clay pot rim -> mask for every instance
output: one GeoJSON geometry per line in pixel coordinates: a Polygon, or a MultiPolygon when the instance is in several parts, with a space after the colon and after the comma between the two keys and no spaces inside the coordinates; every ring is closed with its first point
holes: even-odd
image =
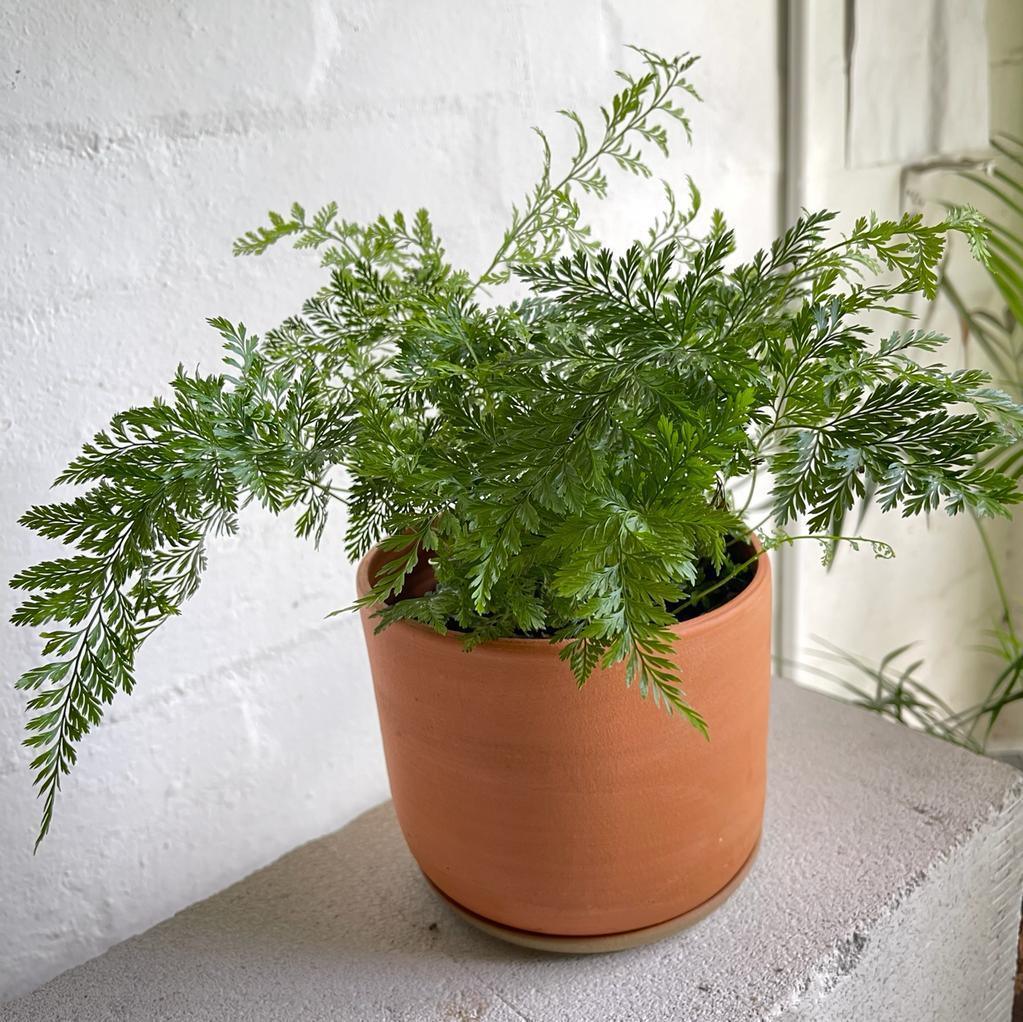
{"type": "MultiPolygon", "coordinates": [[[[724,604],[696,617],[681,621],[669,627],[672,632],[681,637],[693,637],[722,624],[744,611],[747,604],[753,602],[765,586],[770,586],[771,574],[769,556],[756,536],[751,534],[750,543],[760,555],[755,563],[756,571],[753,579],[739,594],[724,604]]],[[[566,641],[553,642],[548,639],[512,636],[492,639],[478,646],[477,650],[492,649],[521,653],[561,649],[566,641]]],[[[422,622],[411,620],[400,620],[387,626],[388,632],[392,629],[410,630],[432,640],[447,644],[456,643],[461,647],[462,633],[451,631],[441,634],[422,622]]],[[[370,571],[387,552],[375,546],[366,553],[357,566],[356,583],[357,593],[360,598],[370,590],[370,571]]],[[[379,607],[379,603],[364,608],[371,616],[379,607]]]]}

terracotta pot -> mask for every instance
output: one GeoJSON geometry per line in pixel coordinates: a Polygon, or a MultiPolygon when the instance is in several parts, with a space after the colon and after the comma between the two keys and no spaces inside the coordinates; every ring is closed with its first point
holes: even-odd
{"type": "MultiPolygon", "coordinates": [[[[394,806],[410,850],[428,879],[455,904],[498,927],[568,938],[624,934],[698,914],[740,874],[758,845],[764,802],[770,668],[771,585],[769,561],[763,556],[749,586],[725,606],[674,627],[687,696],[709,721],[710,741],[625,684],[623,666],[597,671],[581,690],[553,645],[541,639],[501,639],[464,653],[457,634],[440,635],[419,623],[399,622],[376,634],[369,608],[362,611],[394,806]]],[[[387,554],[374,550],[358,566],[358,591],[363,595],[387,554]]],[[[410,580],[409,593],[429,589],[429,569],[425,562],[410,580]]]]}

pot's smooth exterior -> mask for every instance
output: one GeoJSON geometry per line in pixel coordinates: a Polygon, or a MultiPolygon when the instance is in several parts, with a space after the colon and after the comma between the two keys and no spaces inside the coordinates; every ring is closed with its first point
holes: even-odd
{"type": "MultiPolygon", "coordinates": [[[[581,691],[553,645],[537,639],[501,639],[464,653],[458,635],[441,635],[415,622],[398,622],[375,634],[370,608],[362,612],[395,811],[409,847],[423,872],[446,895],[470,911],[505,926],[547,934],[582,936],[613,934],[660,924],[699,906],[725,887],[748,859],[760,835],[765,792],[770,665],[771,591],[769,559],[761,556],[754,579],[741,594],[722,608],[674,627],[687,697],[709,721],[709,742],[677,715],[671,716],[625,685],[623,665],[596,671],[581,691]]],[[[358,589],[362,596],[386,554],[373,550],[359,566],[358,589]]]]}

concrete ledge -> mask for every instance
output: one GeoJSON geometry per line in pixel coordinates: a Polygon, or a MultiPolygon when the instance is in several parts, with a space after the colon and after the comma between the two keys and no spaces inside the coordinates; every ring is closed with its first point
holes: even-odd
{"type": "Polygon", "coordinates": [[[695,929],[648,948],[608,956],[552,957],[499,944],[461,923],[430,893],[405,848],[388,803],[370,811],[339,831],[299,848],[273,865],[1,1009],[5,1022],[124,1020],[435,1020],[439,1022],[613,1020],[860,1022],[872,1018],[892,1022],[1009,1022],[1023,867],[1021,860],[1023,774],[781,682],[775,691],[768,816],[762,853],[748,881],[725,907],[695,929]]]}

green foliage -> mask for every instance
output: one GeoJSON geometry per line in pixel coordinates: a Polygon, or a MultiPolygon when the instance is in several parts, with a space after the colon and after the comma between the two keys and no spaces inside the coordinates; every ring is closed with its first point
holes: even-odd
{"type": "Polygon", "coordinates": [[[820,648],[814,651],[814,661],[801,663],[798,667],[816,677],[836,684],[847,691],[855,704],[899,723],[914,727],[926,733],[977,752],[983,752],[983,742],[976,733],[978,723],[991,711],[986,702],[957,713],[920,678],[925,663],[922,658],[910,659],[912,644],[904,645],[890,651],[876,663],[822,641],[820,648]]]}
{"type": "Polygon", "coordinates": [[[45,663],[21,679],[40,715],[29,721],[46,831],[61,778],[74,762],[74,746],[117,691],[132,689],[134,654],[142,640],[197,588],[209,534],[235,528],[237,509],[254,500],[275,514],[295,509],[297,533],[319,539],[335,498],[347,505],[346,553],[355,559],[378,543],[394,555],[364,602],[377,608],[381,627],[403,618],[462,633],[467,647],[514,634],[555,641],[580,685],[599,666],[623,663],[627,681],[706,733],[706,723],[685,698],[671,628],[680,607],[704,608],[710,594],[751,566],[730,561],[730,542],[764,528],[731,496],[740,482],[771,474],[775,532],[762,531],[763,549],[796,539],[779,527],[806,514],[809,536],[831,547],[844,538],[833,525],[865,485],[876,485],[882,506],[914,514],[943,502],[950,513],[1002,514],[1018,496],[1009,479],[972,461],[1023,433],[1023,412],[977,373],[954,373],[911,357],[941,343],[932,333],[900,332],[875,345],[861,317],[915,291],[931,295],[947,232],[962,231],[983,254],[984,227],[974,212],[955,210],[940,224],[863,219],[843,238],[830,230],[833,213],[807,213],[767,250],[736,263],[734,235],[716,211],[703,235],[693,229],[701,203],[694,185],[684,209],[667,188],[668,207],[643,238],[617,255],[600,245],[581,222],[580,196],[604,197],[608,167],[647,177],[646,148],[667,152],[671,125],[689,134],[681,97],[696,95],[685,77],[694,59],[639,52],[640,70],[601,112],[596,134],[572,111],[577,150],[559,173],[544,135],[541,180],[516,210],[488,268],[478,277],[450,265],[425,211],[351,224],[331,204],[310,217],[299,205],[237,241],[236,253],[256,256],[281,239],[319,251],[330,278],[296,315],[259,338],[224,320],[211,321],[226,345],[221,376],[177,375],[171,401],[125,412],[74,461],[61,480],[92,487],[78,500],[32,509],[23,523],[78,548],[79,555],[41,564],[13,580],[30,594],[14,620],[46,629],[45,663]],[[422,553],[432,558],[437,588],[417,598],[396,599],[422,553]],[[488,293],[513,275],[527,297],[501,303],[488,293]]]}
{"type": "Polygon", "coordinates": [[[925,661],[923,657],[909,658],[915,644],[907,644],[889,651],[876,662],[822,641],[819,648],[812,651],[814,660],[792,665],[816,677],[837,684],[847,692],[851,702],[880,715],[978,753],[985,753],[993,727],[1005,708],[1023,699],[1023,688],[1019,684],[1023,669],[1023,647],[1011,626],[993,631],[992,643],[983,648],[999,659],[1000,665],[987,694],[977,702],[955,710],[924,681],[925,661]]]}
{"type": "MultiPolygon", "coordinates": [[[[996,664],[985,697],[975,704],[954,711],[922,678],[923,658],[905,663],[910,645],[890,651],[877,663],[827,644],[815,652],[819,662],[797,666],[843,685],[857,703],[880,714],[982,753],[1004,708],[1023,699],[1023,641],[1015,622],[1016,606],[1003,575],[1001,560],[992,546],[984,522],[975,516],[991,580],[999,602],[999,618],[987,643],[980,647],[993,656],[996,664]]],[[[1013,416],[1015,402],[1023,397],[1023,235],[1018,228],[1023,212],[1023,141],[1005,134],[992,139],[995,160],[989,176],[970,171],[958,175],[979,189],[979,198],[991,211],[987,224],[990,233],[979,251],[989,278],[1003,307],[1000,312],[967,306],[957,283],[947,271],[941,274],[939,288],[960,318],[965,336],[975,343],[994,370],[998,382],[1009,394],[987,388],[980,377],[971,400],[984,404],[995,418],[1001,405],[1013,416]]],[[[974,460],[974,477],[992,471],[1017,483],[1023,471],[1023,444],[1018,439],[1008,446],[999,445],[974,460]]],[[[971,373],[958,373],[958,380],[970,379],[971,373]]],[[[866,497],[875,495],[868,487],[866,497]]]]}
{"type": "MultiPolygon", "coordinates": [[[[497,252],[479,280],[485,285],[506,282],[514,268],[542,264],[568,248],[592,252],[597,247],[587,226],[582,225],[577,193],[606,198],[609,187],[605,168],[610,164],[633,175],[649,177],[651,172],[644,155],[644,145],[652,144],[667,157],[669,139],[665,121],[675,123],[690,138],[690,124],[684,108],[677,104],[686,97],[700,98],[685,76],[697,59],[686,53],[668,60],[646,49],[632,47],[642,60],[642,73],[636,76],[623,71],[616,72],[626,87],[612,97],[611,104],[600,108],[601,124],[599,142],[593,144],[583,119],[572,110],[558,111],[573,126],[577,147],[566,171],[555,181],[552,175],[552,151],[545,132],[534,128],[543,146],[542,176],[520,206],[512,207],[511,220],[497,252]]],[[[665,185],[669,201],[668,214],[652,231],[652,239],[672,237],[689,223],[678,213],[670,186],[665,185]]]]}

